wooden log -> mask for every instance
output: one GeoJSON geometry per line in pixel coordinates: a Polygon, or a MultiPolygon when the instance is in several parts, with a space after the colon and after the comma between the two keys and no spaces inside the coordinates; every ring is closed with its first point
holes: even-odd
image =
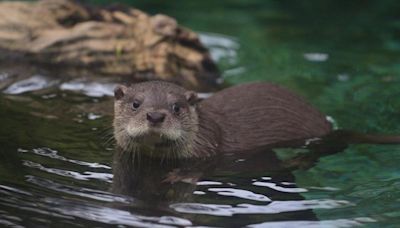
{"type": "Polygon", "coordinates": [[[207,90],[218,87],[219,72],[208,51],[200,42],[196,33],[178,25],[175,19],[161,14],[151,16],[137,9],[126,7],[99,7],[87,6],[71,0],[42,0],[35,2],[22,2],[10,1],[0,2],[0,58],[4,61],[8,60],[25,62],[50,68],[60,70],[64,73],[78,76],[87,75],[127,76],[135,81],[154,79],[160,79],[176,82],[188,88],[200,90],[207,90]]]}

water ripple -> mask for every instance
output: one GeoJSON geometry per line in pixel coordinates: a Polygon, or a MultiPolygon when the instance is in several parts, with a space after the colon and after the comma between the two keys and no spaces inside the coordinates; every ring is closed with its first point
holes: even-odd
{"type": "Polygon", "coordinates": [[[27,195],[29,196],[32,195],[31,193],[11,187],[3,185],[0,185],[0,193],[8,194],[12,195],[11,194],[15,193],[27,195]]]}
{"type": "Polygon", "coordinates": [[[353,206],[350,202],[343,200],[334,200],[327,199],[323,200],[311,200],[289,201],[274,201],[269,204],[265,205],[241,204],[234,206],[228,205],[212,204],[190,203],[176,203],[169,206],[178,212],[196,214],[205,214],[219,216],[231,216],[235,214],[274,214],[286,212],[291,212],[312,209],[330,209],[348,206],[353,206]]]}
{"type": "Polygon", "coordinates": [[[3,225],[7,227],[19,228],[23,228],[25,226],[20,226],[15,223],[14,223],[8,219],[9,218],[3,215],[0,215],[0,225],[3,225]]]}
{"type": "Polygon", "coordinates": [[[252,228],[261,228],[265,227],[272,228],[278,228],[297,227],[318,228],[322,227],[327,228],[342,228],[360,226],[364,225],[365,223],[376,222],[376,221],[370,218],[364,217],[359,217],[361,218],[347,219],[326,220],[320,221],[292,221],[272,222],[268,222],[257,224],[248,225],[247,227],[252,228]]]}
{"type": "Polygon", "coordinates": [[[130,212],[114,208],[100,206],[98,205],[86,203],[78,203],[73,201],[60,199],[56,198],[46,198],[44,201],[48,204],[49,208],[59,213],[63,214],[67,214],[74,217],[92,221],[99,222],[107,224],[112,224],[125,225],[137,227],[158,227],[162,228],[166,227],[183,226],[189,226],[193,224],[190,221],[185,219],[173,216],[146,216],[134,214],[130,212]]]}
{"type": "Polygon", "coordinates": [[[221,182],[213,181],[199,181],[195,184],[199,186],[210,185],[222,185],[222,184],[221,182]]]}
{"type": "Polygon", "coordinates": [[[230,188],[209,188],[208,190],[213,192],[217,192],[218,195],[229,196],[231,196],[239,198],[252,200],[257,201],[265,202],[269,202],[272,200],[268,198],[268,197],[261,194],[254,193],[250,191],[238,189],[230,188]]]}
{"type": "MultiPolygon", "coordinates": [[[[24,194],[19,194],[20,190],[14,191],[13,189],[12,197],[0,197],[0,205],[4,208],[12,208],[20,214],[30,214],[32,216],[23,220],[18,217],[8,215],[5,211],[0,211],[0,225],[16,227],[22,227],[19,223],[30,223],[41,215],[45,215],[52,218],[52,220],[42,220],[49,225],[58,219],[65,222],[74,221],[78,218],[99,223],[117,225],[123,225],[137,227],[162,227],[191,226],[192,224],[189,220],[171,215],[153,216],[146,216],[119,209],[113,207],[118,205],[111,204],[99,205],[80,200],[56,198],[48,196],[44,197],[38,194],[27,196],[24,194]]],[[[41,184],[48,184],[46,187],[49,187],[49,183],[45,181],[36,179],[33,177],[29,177],[31,181],[42,182],[41,184]]],[[[90,190],[92,193],[97,191],[90,190]]],[[[53,182],[50,185],[55,186],[53,182]]]]}
{"type": "Polygon", "coordinates": [[[288,193],[300,193],[307,192],[308,190],[304,188],[294,187],[290,187],[290,188],[279,186],[275,183],[267,182],[255,181],[257,182],[253,182],[253,185],[258,186],[267,187],[277,191],[288,193]]]}
{"type": "Polygon", "coordinates": [[[56,80],[52,80],[49,78],[45,77],[41,75],[33,75],[32,77],[16,82],[8,87],[4,92],[4,93],[9,94],[19,94],[32,91],[40,90],[51,87],[52,86],[57,82],[56,80]]]}
{"type": "MultiPolygon", "coordinates": [[[[108,166],[103,164],[95,163],[88,162],[70,159],[64,157],[57,154],[59,152],[57,151],[49,148],[43,147],[45,148],[37,148],[32,150],[33,153],[38,155],[47,157],[58,160],[65,161],[76,164],[89,167],[92,168],[99,168],[110,169],[112,168],[108,166]]],[[[29,152],[26,150],[20,149],[17,151],[22,152],[29,152]]]]}
{"type": "Polygon", "coordinates": [[[112,194],[111,193],[99,190],[85,188],[81,187],[77,187],[68,185],[63,185],[50,180],[37,177],[28,175],[27,178],[27,182],[29,182],[44,188],[56,191],[61,193],[65,193],[78,196],[96,200],[106,202],[114,202],[130,204],[134,202],[132,198],[125,196],[124,197],[112,194]]]}
{"type": "Polygon", "coordinates": [[[39,170],[65,177],[70,177],[77,180],[86,180],[95,179],[103,181],[110,183],[112,182],[113,175],[110,173],[95,173],[87,171],[86,171],[82,174],[78,172],[74,171],[60,169],[54,168],[48,168],[38,163],[30,161],[24,160],[23,165],[27,166],[27,167],[39,169],[39,170]]]}
{"type": "Polygon", "coordinates": [[[63,90],[71,91],[80,92],[90,97],[96,97],[111,96],[115,95],[113,91],[117,84],[115,83],[106,83],[92,82],[79,80],[75,80],[75,81],[66,82],[60,85],[60,89],[63,90]]]}
{"type": "Polygon", "coordinates": [[[237,53],[237,51],[240,47],[240,45],[234,37],[232,37],[220,34],[201,32],[203,33],[200,33],[199,37],[202,43],[208,47],[210,51],[212,59],[217,62],[218,62],[224,59],[227,59],[230,64],[237,64],[238,60],[237,53]]]}

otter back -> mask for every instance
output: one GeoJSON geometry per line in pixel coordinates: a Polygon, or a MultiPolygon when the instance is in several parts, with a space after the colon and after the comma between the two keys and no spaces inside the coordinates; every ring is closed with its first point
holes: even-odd
{"type": "Polygon", "coordinates": [[[327,121],[325,116],[300,97],[281,87],[272,84],[264,83],[250,83],[229,88],[215,94],[198,105],[199,119],[199,125],[207,125],[210,118],[219,126],[221,133],[221,141],[218,150],[226,152],[245,151],[252,150],[269,145],[277,144],[282,142],[323,136],[331,131],[331,124],[327,121]]]}

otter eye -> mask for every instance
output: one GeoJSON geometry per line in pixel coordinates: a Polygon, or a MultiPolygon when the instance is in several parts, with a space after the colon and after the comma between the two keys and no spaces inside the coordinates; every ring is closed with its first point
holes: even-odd
{"type": "Polygon", "coordinates": [[[137,100],[134,100],[132,104],[133,109],[135,110],[140,107],[141,103],[137,100]]]}
{"type": "Polygon", "coordinates": [[[175,113],[179,113],[181,108],[176,102],[174,105],[173,103],[172,109],[175,113]]]}

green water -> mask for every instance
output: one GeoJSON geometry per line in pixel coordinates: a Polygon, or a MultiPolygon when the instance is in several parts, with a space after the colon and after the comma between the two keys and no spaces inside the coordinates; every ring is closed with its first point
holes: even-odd
{"type": "MultiPolygon", "coordinates": [[[[297,170],[290,174],[264,170],[222,169],[206,176],[204,180],[217,182],[217,186],[210,184],[198,185],[195,190],[200,191],[189,199],[180,199],[175,206],[153,211],[130,201],[141,200],[110,193],[112,145],[104,143],[110,130],[111,116],[94,108],[100,106],[111,109],[110,98],[94,98],[77,93],[62,91],[56,88],[47,89],[18,95],[0,95],[0,224],[16,224],[24,226],[66,226],[83,224],[87,226],[103,226],[121,224],[136,226],[160,224],[222,226],[242,226],[251,224],[272,225],[265,222],[310,221],[321,220],[315,225],[339,227],[363,224],[372,227],[396,227],[400,222],[400,146],[352,145],[341,153],[322,158],[314,167],[308,170],[297,170]],[[231,197],[216,193],[212,188],[233,188],[263,195],[277,202],[299,202],[303,205],[283,204],[284,211],[280,213],[278,207],[272,207],[275,213],[262,208],[244,207],[241,203],[259,207],[267,205],[261,201],[240,198],[238,193],[231,197]],[[299,191],[295,194],[260,186],[257,181],[285,187],[285,182],[295,182],[297,187],[289,186],[299,191]],[[166,215],[185,220],[167,223],[163,220],[166,215]],[[206,209],[190,209],[191,203],[201,203],[206,209]],[[231,208],[220,208],[204,214],[213,205],[224,205],[231,208]],[[97,119],[89,118],[91,113],[102,115],[97,119]],[[294,212],[289,209],[292,205],[294,212]]],[[[161,1],[123,1],[153,14],[162,13],[175,17],[179,23],[207,36],[215,37],[224,36],[236,45],[224,47],[224,51],[232,51],[234,56],[220,58],[218,63],[226,81],[232,84],[258,80],[276,82],[301,94],[322,111],[334,119],[339,128],[353,129],[362,132],[400,134],[400,19],[398,15],[400,4],[396,1],[254,1],[181,1],[177,2],[161,1]]],[[[316,223],[279,223],[288,226],[310,226],[316,223]]],[[[220,47],[214,45],[210,48],[215,51],[220,47]]],[[[106,1],[91,1],[98,3],[106,1]]]]}

